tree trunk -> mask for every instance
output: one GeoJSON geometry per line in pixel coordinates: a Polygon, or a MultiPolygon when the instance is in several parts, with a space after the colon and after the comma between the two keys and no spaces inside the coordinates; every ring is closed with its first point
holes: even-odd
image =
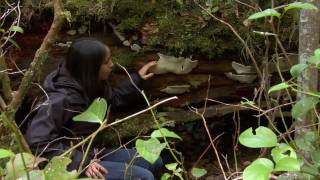
{"type": "MultiPolygon", "coordinates": [[[[319,31],[320,25],[319,12],[312,10],[301,10],[300,14],[299,37],[299,63],[306,63],[309,57],[313,56],[314,50],[319,46],[319,31]]],[[[310,69],[310,68],[303,72],[302,76],[298,79],[298,83],[301,87],[304,92],[314,91],[313,92],[317,91],[318,81],[318,74],[317,69],[310,69]]],[[[305,133],[311,130],[310,126],[309,128],[305,127],[315,122],[315,116],[308,114],[303,118],[297,119],[295,126],[296,129],[295,134],[295,139],[302,139],[305,133]]],[[[310,153],[306,153],[303,149],[298,149],[301,156],[307,159],[310,159],[310,153]]],[[[312,3],[319,8],[320,0],[306,0],[303,2],[312,3]]],[[[301,94],[297,94],[297,100],[301,99],[307,95],[301,94]]]]}
{"type": "Polygon", "coordinates": [[[48,49],[52,46],[61,27],[64,19],[62,9],[61,0],[53,0],[54,8],[54,19],[51,26],[49,31],[42,43],[40,48],[38,49],[32,62],[28,70],[23,78],[18,90],[14,94],[5,111],[1,113],[0,120],[0,129],[1,135],[4,135],[6,137],[1,137],[2,139],[6,139],[6,141],[1,141],[1,147],[8,148],[13,150],[17,150],[21,151],[30,152],[30,150],[26,142],[15,121],[15,113],[19,108],[30,86],[36,75],[40,72],[45,61],[47,59],[48,49]],[[11,143],[14,138],[18,143],[11,143]]]}

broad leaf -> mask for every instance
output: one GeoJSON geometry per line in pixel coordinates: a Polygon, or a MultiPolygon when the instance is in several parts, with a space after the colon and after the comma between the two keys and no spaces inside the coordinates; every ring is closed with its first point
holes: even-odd
{"type": "Polygon", "coordinates": [[[305,133],[304,136],[304,140],[308,142],[312,143],[316,141],[317,141],[318,137],[317,133],[314,131],[309,131],[305,133]]]}
{"type": "Polygon", "coordinates": [[[162,136],[167,137],[176,138],[182,140],[182,138],[176,134],[176,133],[165,128],[161,128],[158,130],[154,130],[151,135],[151,137],[155,138],[164,137],[162,136]]]}
{"type": "Polygon", "coordinates": [[[315,56],[320,58],[320,48],[319,48],[314,51],[315,56]]]}
{"type": "Polygon", "coordinates": [[[11,26],[9,29],[9,31],[19,32],[20,33],[24,33],[24,31],[21,27],[17,26],[11,26]]]}
{"type": "Polygon", "coordinates": [[[298,139],[299,138],[295,138],[295,140],[294,140],[296,144],[299,149],[302,149],[306,152],[310,153],[316,150],[316,148],[309,142],[302,138],[298,139]]]}
{"type": "Polygon", "coordinates": [[[3,158],[10,157],[15,155],[12,151],[4,149],[0,149],[0,159],[3,158]]]}
{"type": "Polygon", "coordinates": [[[266,10],[259,12],[256,13],[248,17],[250,18],[247,18],[251,20],[253,19],[257,19],[261,18],[266,17],[274,16],[279,18],[281,14],[276,11],[277,10],[271,9],[266,9],[266,10]]]}
{"type": "Polygon", "coordinates": [[[68,171],[67,170],[67,165],[71,163],[71,159],[70,159],[66,157],[62,157],[54,156],[46,166],[44,170],[45,178],[47,180],[53,180],[57,179],[58,176],[60,180],[61,179],[66,179],[64,180],[71,179],[75,179],[77,178],[77,174],[75,170],[70,172],[68,171]]]}
{"type": "Polygon", "coordinates": [[[7,175],[6,178],[9,179],[16,179],[20,177],[22,177],[27,174],[26,173],[25,169],[31,170],[37,167],[38,163],[42,161],[40,160],[42,159],[36,158],[31,154],[25,153],[19,153],[12,157],[11,158],[6,164],[7,175]],[[25,167],[22,160],[22,159],[22,154],[25,163],[25,167]]]}
{"type": "Polygon", "coordinates": [[[292,117],[296,119],[301,118],[307,114],[307,112],[308,112],[314,108],[319,102],[319,98],[313,97],[304,97],[296,103],[292,109],[291,114],[292,112],[292,117]]]}
{"type": "Polygon", "coordinates": [[[318,8],[314,5],[310,3],[295,2],[293,3],[288,4],[285,8],[284,7],[285,11],[287,11],[293,9],[297,9],[312,10],[317,10],[318,8]]]}
{"type": "Polygon", "coordinates": [[[192,176],[193,176],[197,178],[199,178],[205,175],[206,173],[207,175],[207,171],[205,169],[197,168],[192,168],[191,172],[192,176]]]}
{"type": "Polygon", "coordinates": [[[320,151],[312,151],[311,154],[312,161],[319,167],[320,165],[320,151]]]}
{"type": "Polygon", "coordinates": [[[176,170],[178,164],[176,163],[169,163],[171,164],[166,164],[165,166],[168,170],[172,171],[176,170]]]}
{"type": "Polygon", "coordinates": [[[73,118],[74,121],[80,121],[85,122],[98,123],[102,124],[106,113],[107,107],[107,102],[102,98],[96,98],[86,111],[74,117],[73,118]]]}
{"type": "Polygon", "coordinates": [[[276,163],[275,170],[278,171],[300,171],[300,163],[298,159],[290,157],[285,157],[283,158],[277,162],[276,163]]]}
{"type": "Polygon", "coordinates": [[[165,173],[161,176],[161,180],[167,180],[172,176],[168,173],[165,173]]]}
{"type": "Polygon", "coordinates": [[[296,153],[292,147],[286,144],[282,144],[284,143],[280,144],[277,147],[273,148],[271,152],[271,157],[272,155],[273,159],[276,163],[283,159],[284,158],[288,157],[292,158],[297,159],[297,157],[296,153]]]}
{"type": "Polygon", "coordinates": [[[296,77],[295,78],[299,76],[308,66],[307,64],[295,64],[297,65],[292,66],[290,70],[290,75],[291,73],[292,77],[296,77]]]}
{"type": "Polygon", "coordinates": [[[277,145],[277,137],[274,133],[273,131],[268,128],[261,126],[255,130],[255,134],[253,134],[253,132],[252,128],[250,128],[241,133],[239,137],[239,142],[243,145],[247,147],[254,148],[273,147],[277,145]]]}
{"type": "Polygon", "coordinates": [[[271,173],[273,170],[274,165],[272,161],[268,159],[264,158],[260,158],[256,160],[247,167],[245,169],[243,173],[243,179],[246,180],[269,180],[269,177],[271,173]]]}
{"type": "Polygon", "coordinates": [[[269,90],[268,93],[269,94],[273,92],[279,91],[284,89],[288,89],[287,88],[292,86],[290,85],[285,82],[272,86],[269,90]]]}
{"type": "MultiPolygon", "coordinates": [[[[30,180],[46,180],[44,174],[44,172],[40,170],[33,170],[29,172],[29,174],[30,180]]],[[[18,179],[21,180],[28,180],[28,177],[26,173],[25,175],[18,179]]]]}
{"type": "Polygon", "coordinates": [[[320,57],[316,56],[311,56],[307,61],[308,63],[313,64],[317,66],[320,64],[320,57]]]}
{"type": "Polygon", "coordinates": [[[163,143],[159,143],[161,142],[157,139],[155,138],[150,138],[150,139],[146,141],[139,139],[136,142],[136,148],[140,156],[141,156],[146,160],[152,164],[159,158],[161,152],[165,147],[166,145],[163,143]]]}

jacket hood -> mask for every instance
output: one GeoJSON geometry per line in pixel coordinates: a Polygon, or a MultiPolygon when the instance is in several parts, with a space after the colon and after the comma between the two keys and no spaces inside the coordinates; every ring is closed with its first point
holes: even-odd
{"type": "Polygon", "coordinates": [[[64,90],[65,89],[72,89],[78,91],[83,94],[84,94],[84,90],[80,84],[73,78],[66,68],[65,62],[61,64],[59,64],[58,68],[49,74],[46,78],[43,84],[44,88],[46,92],[60,92],[64,90]]]}

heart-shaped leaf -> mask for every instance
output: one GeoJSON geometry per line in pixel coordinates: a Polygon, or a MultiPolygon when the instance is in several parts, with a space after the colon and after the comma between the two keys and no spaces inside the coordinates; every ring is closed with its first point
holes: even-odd
{"type": "Polygon", "coordinates": [[[296,153],[292,147],[286,144],[282,143],[277,146],[278,147],[273,148],[271,152],[271,157],[272,155],[273,159],[276,163],[282,159],[286,157],[290,157],[296,159],[297,159],[297,157],[296,153]]]}
{"type": "Polygon", "coordinates": [[[10,159],[6,164],[7,175],[6,178],[11,179],[16,179],[22,177],[26,175],[26,169],[29,170],[31,170],[37,167],[38,163],[42,161],[41,158],[37,158],[32,155],[33,154],[24,153],[20,153],[10,158],[10,159]],[[22,160],[22,155],[25,163],[25,166],[22,160]]]}
{"type": "Polygon", "coordinates": [[[276,11],[277,10],[271,9],[266,9],[266,10],[259,12],[256,13],[248,17],[250,18],[247,19],[254,20],[252,19],[257,19],[261,18],[266,17],[274,16],[279,18],[281,14],[276,11]]]}
{"type": "Polygon", "coordinates": [[[247,147],[254,148],[273,147],[277,145],[277,137],[274,133],[273,131],[268,128],[261,126],[255,130],[255,134],[253,134],[253,132],[252,128],[250,128],[241,133],[239,137],[239,142],[243,145],[247,147]]]}
{"type": "Polygon", "coordinates": [[[150,139],[145,141],[140,139],[139,138],[136,142],[136,148],[140,156],[141,156],[146,160],[152,164],[159,158],[161,152],[165,147],[166,146],[164,143],[160,143],[160,141],[156,138],[150,138],[150,139]]]}
{"type": "Polygon", "coordinates": [[[57,179],[58,176],[60,180],[61,179],[75,179],[77,178],[77,174],[75,170],[70,172],[68,171],[67,170],[67,165],[71,163],[71,159],[64,157],[54,156],[46,166],[44,170],[45,178],[47,180],[53,180],[57,179]]]}
{"type": "Polygon", "coordinates": [[[10,157],[15,155],[12,151],[4,149],[0,149],[0,159],[3,158],[10,157]]]}
{"type": "Polygon", "coordinates": [[[276,165],[275,170],[278,171],[300,171],[300,163],[298,159],[290,157],[285,157],[276,162],[276,165]]]}
{"type": "Polygon", "coordinates": [[[301,118],[307,114],[307,112],[308,112],[314,108],[319,102],[319,98],[315,97],[310,97],[306,96],[308,97],[304,97],[296,103],[292,109],[291,114],[292,112],[292,117],[296,119],[301,118]]]}
{"type": "Polygon", "coordinates": [[[73,118],[74,121],[80,121],[85,122],[98,123],[102,124],[103,123],[107,108],[107,103],[105,99],[103,98],[96,98],[86,111],[74,117],[73,118]]]}
{"type": "Polygon", "coordinates": [[[287,88],[292,86],[290,85],[285,82],[272,86],[269,90],[268,93],[269,94],[273,92],[279,91],[284,89],[288,89],[287,88]]]}
{"type": "Polygon", "coordinates": [[[245,169],[243,173],[243,179],[246,180],[269,180],[269,177],[271,173],[273,170],[274,165],[272,161],[268,159],[264,158],[260,158],[256,160],[247,167],[245,169]]]}
{"type": "Polygon", "coordinates": [[[192,176],[193,176],[197,178],[199,178],[205,175],[206,173],[207,175],[207,171],[205,169],[197,168],[192,168],[191,172],[192,176]]]}
{"type": "Polygon", "coordinates": [[[174,132],[167,130],[169,129],[163,128],[159,128],[161,129],[155,130],[153,131],[151,135],[151,137],[155,138],[164,137],[162,136],[167,137],[176,138],[181,140],[183,139],[174,132]]]}
{"type": "Polygon", "coordinates": [[[292,66],[290,70],[290,75],[291,73],[292,77],[296,77],[295,78],[299,76],[308,66],[307,64],[295,64],[297,65],[292,66]]]}

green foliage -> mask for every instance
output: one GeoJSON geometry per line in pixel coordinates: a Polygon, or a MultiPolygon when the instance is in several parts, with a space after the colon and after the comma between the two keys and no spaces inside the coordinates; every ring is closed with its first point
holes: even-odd
{"type": "Polygon", "coordinates": [[[285,11],[287,11],[293,9],[297,9],[312,10],[317,10],[318,8],[314,5],[310,3],[294,2],[295,3],[291,3],[284,7],[285,11]]]}
{"type": "Polygon", "coordinates": [[[277,17],[279,18],[281,14],[276,11],[277,10],[271,9],[266,9],[266,10],[259,12],[256,13],[248,17],[248,19],[252,20],[255,19],[259,19],[264,17],[268,17],[272,16],[277,17]]]}
{"type": "Polygon", "coordinates": [[[107,103],[105,99],[103,98],[98,98],[94,100],[87,110],[82,113],[78,115],[73,117],[73,120],[76,121],[81,121],[85,122],[98,123],[102,124],[104,120],[107,108],[107,103]]]}
{"type": "Polygon", "coordinates": [[[183,171],[180,167],[179,168],[177,163],[176,163],[170,163],[172,164],[167,164],[165,165],[166,169],[170,170],[171,171],[171,175],[170,173],[166,173],[162,175],[161,180],[174,179],[172,178],[177,177],[181,180],[184,180],[182,176],[183,171]]]}
{"type": "Polygon", "coordinates": [[[66,157],[61,157],[55,156],[57,157],[53,157],[49,163],[46,166],[43,171],[45,176],[45,179],[48,180],[53,180],[57,179],[58,176],[60,180],[61,179],[66,179],[64,180],[71,179],[76,179],[77,177],[78,176],[76,171],[69,172],[65,169],[67,169],[67,165],[71,163],[71,159],[70,159],[66,157]]]}
{"type": "Polygon", "coordinates": [[[268,159],[264,158],[259,158],[253,162],[247,167],[246,168],[243,173],[243,179],[246,180],[268,180],[271,173],[273,171],[274,165],[272,161],[268,159]]]}
{"type": "Polygon", "coordinates": [[[180,140],[181,140],[183,139],[174,132],[170,131],[169,130],[165,128],[161,128],[161,129],[153,131],[151,135],[152,138],[167,137],[176,138],[180,140]]]}
{"type": "Polygon", "coordinates": [[[268,128],[260,126],[256,130],[256,135],[252,135],[252,128],[250,128],[240,134],[239,138],[239,142],[243,145],[247,147],[256,148],[270,147],[274,147],[271,152],[271,155],[274,161],[264,158],[259,158],[246,167],[243,173],[243,180],[254,180],[259,179],[264,180],[268,180],[271,172],[276,171],[300,171],[301,167],[301,164],[297,157],[296,153],[292,147],[288,145],[283,143],[279,144],[277,141],[277,136],[268,128]],[[273,161],[275,162],[275,167],[273,162],[273,161]]]}
{"type": "Polygon", "coordinates": [[[9,157],[14,156],[14,153],[12,151],[4,149],[0,149],[0,159],[9,157]]]}
{"type": "Polygon", "coordinates": [[[239,137],[239,141],[242,145],[253,148],[254,148],[273,147],[277,145],[277,136],[268,128],[261,126],[255,130],[255,134],[253,134],[253,132],[252,128],[250,128],[243,132],[239,137]]]}
{"type": "Polygon", "coordinates": [[[307,64],[297,64],[293,66],[292,66],[290,70],[290,73],[292,77],[297,78],[308,66],[307,64]]]}
{"type": "Polygon", "coordinates": [[[136,148],[140,156],[141,156],[146,160],[152,164],[159,158],[161,152],[165,147],[166,146],[165,144],[160,142],[158,139],[154,138],[150,138],[149,140],[144,140],[138,139],[136,142],[136,148]]]}
{"type": "Polygon", "coordinates": [[[197,168],[192,168],[191,172],[192,176],[196,177],[194,178],[199,178],[205,175],[206,173],[207,175],[207,171],[205,169],[197,168]]]}
{"type": "Polygon", "coordinates": [[[308,112],[314,108],[315,108],[316,104],[320,103],[319,102],[319,98],[315,97],[310,97],[306,96],[308,97],[304,97],[297,102],[292,109],[291,114],[292,112],[292,117],[296,119],[304,117],[307,113],[308,112]]]}
{"type": "Polygon", "coordinates": [[[271,92],[276,92],[281,90],[286,89],[292,86],[288,84],[289,83],[284,82],[273,86],[269,89],[268,94],[273,93],[271,92]]]}

